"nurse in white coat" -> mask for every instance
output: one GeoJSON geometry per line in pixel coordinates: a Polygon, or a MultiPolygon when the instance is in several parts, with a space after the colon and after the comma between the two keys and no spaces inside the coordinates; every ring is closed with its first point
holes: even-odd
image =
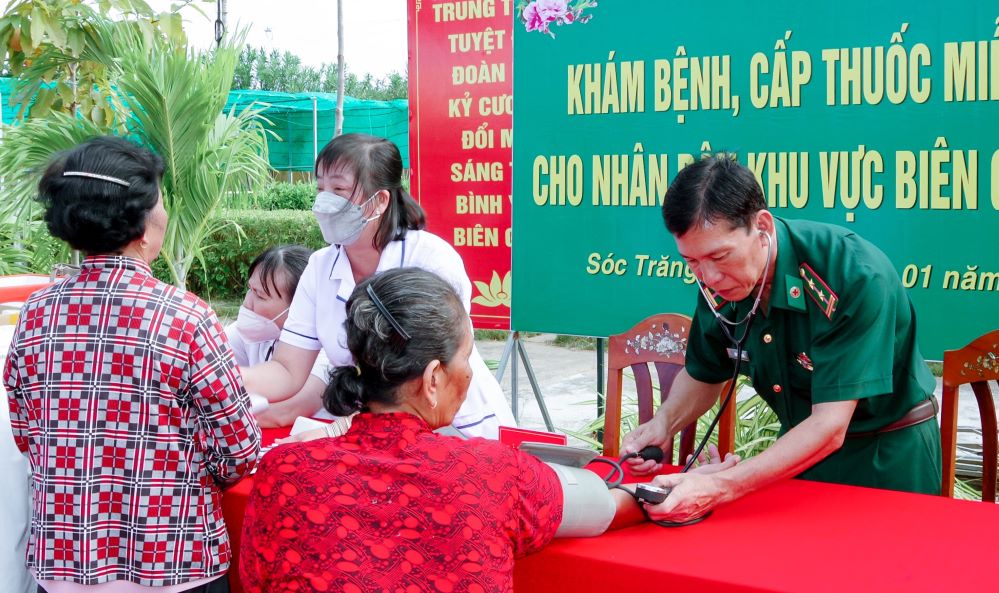
{"type": "MultiPolygon", "coordinates": [[[[423,229],[426,220],[423,210],[401,185],[402,161],[397,147],[386,139],[360,134],[336,136],[317,156],[316,171],[319,192],[313,209],[325,240],[331,245],[313,254],[302,276],[274,353],[268,362],[242,370],[247,389],[276,402],[291,397],[303,387],[319,349],[323,349],[334,367],[355,364],[346,346],[344,325],[346,301],[356,284],[378,272],[399,267],[417,267],[436,273],[455,287],[467,311],[470,307],[471,285],[459,255],[448,243],[423,229]]],[[[475,349],[470,360],[474,375],[466,399],[452,425],[466,435],[496,438],[499,425],[516,425],[501,388],[475,349]]]]}

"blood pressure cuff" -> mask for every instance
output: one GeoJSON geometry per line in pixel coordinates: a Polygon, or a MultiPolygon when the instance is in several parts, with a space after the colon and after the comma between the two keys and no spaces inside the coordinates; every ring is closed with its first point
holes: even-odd
{"type": "Polygon", "coordinates": [[[554,470],[559,479],[563,494],[563,518],[554,537],[591,537],[604,533],[614,518],[616,511],[616,504],[604,481],[592,471],[551,463],[545,463],[554,470]]]}

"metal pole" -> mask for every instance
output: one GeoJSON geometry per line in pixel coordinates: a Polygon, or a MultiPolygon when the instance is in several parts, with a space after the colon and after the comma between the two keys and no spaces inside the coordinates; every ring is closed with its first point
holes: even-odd
{"type": "Polygon", "coordinates": [[[217,46],[220,45],[226,31],[227,17],[227,0],[218,0],[217,5],[217,18],[215,22],[215,41],[217,46]]]}
{"type": "MultiPolygon", "coordinates": [[[[541,391],[528,356],[521,340],[517,340],[517,347],[525,367],[526,372],[545,424],[549,432],[555,432],[555,428],[548,411],[542,396],[541,391]]],[[[517,360],[515,355],[514,360],[517,360]]]]}
{"type": "Polygon", "coordinates": [[[519,342],[519,332],[513,332],[511,335],[514,351],[510,359],[511,365],[511,410],[514,417],[515,421],[519,423],[518,386],[518,366],[517,345],[519,342]]]}
{"type": "Polygon", "coordinates": [[[313,121],[313,149],[314,147],[313,163],[315,163],[317,159],[318,153],[318,109],[317,105],[318,101],[317,97],[313,95],[312,99],[313,121]]]}
{"type": "MultiPolygon", "coordinates": [[[[597,362],[597,417],[603,416],[605,409],[605,397],[606,393],[605,374],[606,373],[604,356],[605,342],[605,338],[597,338],[596,342],[597,362]]],[[[596,437],[598,441],[603,441],[604,432],[603,428],[596,429],[596,437]]]]}
{"type": "Polygon", "coordinates": [[[509,332],[507,340],[499,362],[495,376],[498,382],[502,382],[503,377],[508,363],[511,352],[514,352],[514,332],[509,332]]]}
{"type": "Polygon", "coordinates": [[[603,414],[604,408],[605,386],[605,364],[604,359],[605,339],[597,337],[596,342],[597,368],[597,416],[603,414]]]}
{"type": "Polygon", "coordinates": [[[342,135],[343,123],[343,118],[345,67],[344,53],[343,1],[337,0],[338,52],[338,76],[336,114],[334,136],[342,135]]]}

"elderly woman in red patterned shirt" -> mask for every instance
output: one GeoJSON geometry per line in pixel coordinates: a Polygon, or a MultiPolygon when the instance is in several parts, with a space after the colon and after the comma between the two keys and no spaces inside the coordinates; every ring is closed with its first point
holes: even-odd
{"type": "Polygon", "coordinates": [[[77,275],[31,295],[20,315],[4,370],[16,443],[28,456],[32,472],[32,517],[26,560],[43,590],[52,593],[229,591],[226,578],[231,552],[220,504],[220,490],[250,472],[259,454],[259,434],[225,334],[212,310],[196,296],[155,279],[149,267],[161,248],[168,219],[159,186],[163,171],[162,161],[149,151],[118,138],[100,136],[54,157],[43,176],[38,189],[50,233],[87,254],[77,275]]]}
{"type": "Polygon", "coordinates": [[[280,446],[262,459],[246,515],[240,553],[240,574],[247,592],[318,591],[403,591],[415,586],[422,590],[488,592],[511,590],[514,558],[536,551],[558,534],[595,536],[611,524],[641,520],[640,511],[629,494],[609,490],[595,474],[580,470],[595,496],[587,510],[593,521],[565,520],[567,499],[557,470],[510,446],[479,438],[465,440],[432,432],[450,424],[465,398],[472,373],[469,363],[473,339],[461,301],[449,284],[430,272],[415,268],[400,268],[377,275],[356,286],[347,304],[346,343],[358,366],[335,369],[323,398],[328,411],[341,417],[359,410],[347,435],[280,446]]]}

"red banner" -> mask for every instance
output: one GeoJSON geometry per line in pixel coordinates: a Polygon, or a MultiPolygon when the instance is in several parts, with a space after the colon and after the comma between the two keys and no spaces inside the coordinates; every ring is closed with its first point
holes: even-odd
{"type": "Polygon", "coordinates": [[[512,0],[471,0],[439,1],[409,0],[409,77],[411,192],[427,212],[429,230],[452,244],[461,256],[473,285],[471,318],[476,328],[508,329],[510,323],[512,80],[512,0]]]}

